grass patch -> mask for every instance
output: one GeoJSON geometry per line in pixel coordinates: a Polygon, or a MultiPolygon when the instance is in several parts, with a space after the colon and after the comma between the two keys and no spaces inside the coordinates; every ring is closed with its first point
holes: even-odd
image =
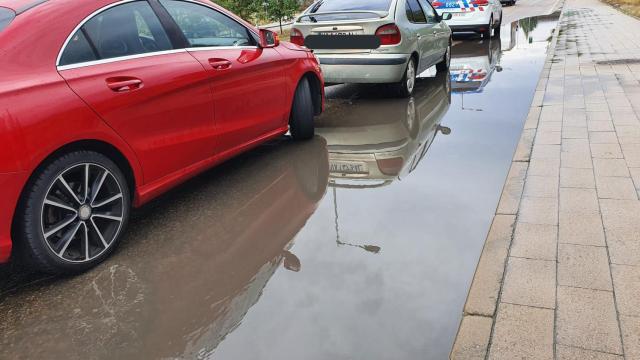
{"type": "Polygon", "coordinates": [[[625,13],[640,19],[640,0],[602,0],[606,3],[618,9],[625,13]]]}

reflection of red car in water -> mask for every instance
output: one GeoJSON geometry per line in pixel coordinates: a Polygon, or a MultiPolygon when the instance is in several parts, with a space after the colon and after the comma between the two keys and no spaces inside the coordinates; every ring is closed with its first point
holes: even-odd
{"type": "Polygon", "coordinates": [[[5,0],[0,2],[0,190],[0,262],[8,261],[13,241],[34,267],[49,272],[69,272],[85,270],[105,259],[113,250],[124,231],[132,205],[139,206],[187,179],[229,158],[290,130],[293,138],[308,139],[313,135],[313,117],[323,110],[323,83],[317,60],[309,50],[289,43],[280,43],[274,33],[258,29],[209,1],[195,0],[116,1],[112,0],[73,1],[5,0]]]}
{"type": "Polygon", "coordinates": [[[96,271],[55,284],[50,291],[40,292],[37,298],[18,292],[5,300],[6,305],[19,304],[10,314],[2,313],[3,321],[0,326],[0,358],[37,358],[42,351],[50,358],[83,358],[87,353],[96,358],[138,358],[141,353],[148,358],[207,358],[225,337],[237,327],[247,312],[259,299],[268,281],[281,265],[288,270],[297,271],[304,265],[289,251],[296,235],[304,226],[325,194],[328,181],[328,157],[325,140],[316,136],[311,142],[297,143],[288,142],[260,149],[246,161],[238,160],[233,169],[222,169],[195,180],[177,193],[150,205],[136,221],[136,228],[131,231],[136,241],[124,241],[123,253],[96,271]],[[38,342],[38,346],[20,346],[21,339],[38,342]],[[41,325],[44,315],[57,320],[41,325]],[[54,331],[48,326],[54,326],[65,331],[54,331]],[[47,306],[35,306],[42,302],[47,306]]]}

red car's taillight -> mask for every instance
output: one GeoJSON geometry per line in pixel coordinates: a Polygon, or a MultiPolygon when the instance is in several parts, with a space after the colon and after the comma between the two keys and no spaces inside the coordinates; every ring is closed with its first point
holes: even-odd
{"type": "Polygon", "coordinates": [[[295,28],[291,28],[290,38],[290,42],[297,45],[302,46],[304,46],[304,37],[301,31],[295,28]]]}
{"type": "Polygon", "coordinates": [[[482,6],[487,6],[489,5],[489,1],[487,0],[473,0],[469,2],[471,3],[469,4],[473,5],[482,6]]]}
{"type": "Polygon", "coordinates": [[[443,5],[443,3],[439,1],[434,1],[433,3],[432,1],[432,6],[437,9],[438,8],[442,7],[443,5]]]}
{"type": "Polygon", "coordinates": [[[389,24],[380,27],[376,31],[375,35],[380,38],[381,45],[395,45],[400,43],[402,38],[401,33],[398,27],[394,24],[389,24]]]}

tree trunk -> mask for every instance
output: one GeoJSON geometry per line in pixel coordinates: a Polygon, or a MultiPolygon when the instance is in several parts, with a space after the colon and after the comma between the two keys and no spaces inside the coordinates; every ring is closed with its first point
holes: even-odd
{"type": "Polygon", "coordinates": [[[283,32],[282,21],[282,17],[279,18],[280,33],[282,36],[283,32]]]}

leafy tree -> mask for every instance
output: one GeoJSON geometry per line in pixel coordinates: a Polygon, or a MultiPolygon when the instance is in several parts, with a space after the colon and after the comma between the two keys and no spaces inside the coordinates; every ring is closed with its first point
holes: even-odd
{"type": "Polygon", "coordinates": [[[257,0],[212,0],[213,2],[218,4],[233,12],[244,19],[250,19],[254,13],[256,13],[260,8],[261,1],[257,0]]]}
{"type": "Polygon", "coordinates": [[[280,33],[284,32],[283,31],[282,24],[283,19],[292,17],[294,15],[298,12],[300,8],[300,4],[298,0],[264,0],[267,5],[267,11],[268,15],[271,20],[278,21],[280,26],[280,33]]]}

